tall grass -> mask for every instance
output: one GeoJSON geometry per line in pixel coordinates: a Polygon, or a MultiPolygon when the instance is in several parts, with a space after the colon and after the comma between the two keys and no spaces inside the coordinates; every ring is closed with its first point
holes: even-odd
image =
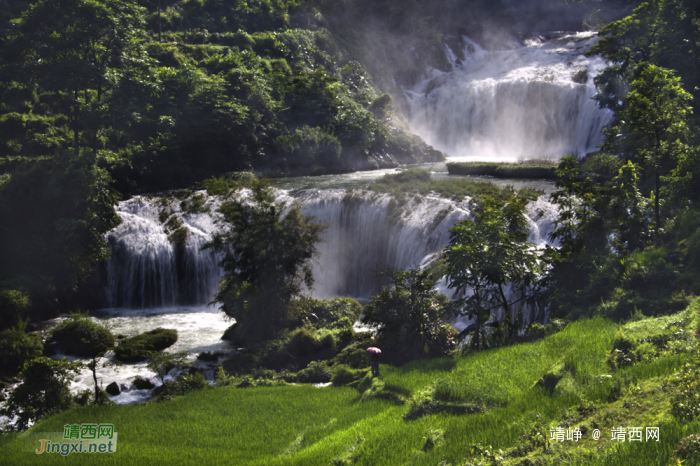
{"type": "MultiPolygon", "coordinates": [[[[556,444],[548,454],[552,464],[609,464],[616,465],[667,464],[679,439],[699,430],[698,423],[682,425],[663,415],[668,395],[650,386],[656,378],[670,376],[684,360],[685,354],[674,354],[612,372],[605,362],[619,328],[616,323],[598,318],[571,323],[562,331],[538,341],[450,358],[416,361],[398,368],[383,365],[384,384],[415,395],[429,391],[439,400],[480,403],[488,409],[469,415],[434,414],[407,421],[402,417],[410,407],[376,399],[362,399],[360,392],[351,388],[317,388],[310,386],[293,386],[240,389],[224,387],[195,392],[173,401],[134,406],[81,408],[58,414],[32,428],[29,433],[0,438],[1,464],[154,464],[319,465],[340,464],[375,465],[434,465],[441,462],[461,464],[472,446],[477,443],[505,450],[522,442],[522,434],[537,424],[546,438],[549,426],[561,425],[581,405],[593,401],[600,412],[601,431],[605,422],[629,422],[634,425],[660,426],[661,442],[620,445],[587,443],[570,449],[556,444]],[[117,454],[72,456],[67,459],[52,455],[35,456],[29,435],[37,431],[62,432],[64,423],[112,422],[120,436],[117,454]],[[557,389],[551,394],[534,385],[541,376],[551,370],[565,374],[557,389]],[[424,448],[426,441],[438,430],[445,437],[431,449],[424,448]],[[642,384],[641,399],[630,398],[637,384],[642,384]],[[628,399],[641,404],[636,408],[626,405],[628,399]],[[645,390],[654,391],[644,399],[645,390]]],[[[517,464],[519,458],[509,458],[506,464],[517,464]]]]}

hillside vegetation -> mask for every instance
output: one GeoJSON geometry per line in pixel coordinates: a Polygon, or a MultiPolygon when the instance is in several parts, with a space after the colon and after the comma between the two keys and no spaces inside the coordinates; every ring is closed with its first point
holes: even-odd
{"type": "MultiPolygon", "coordinates": [[[[66,461],[57,454],[38,457],[32,452],[43,432],[62,432],[64,423],[112,422],[120,436],[115,455],[72,455],[69,461],[76,464],[141,464],[148,461],[187,464],[227,461],[243,465],[297,464],[418,465],[514,465],[583,464],[617,465],[650,464],[667,465],[686,450],[677,449],[680,440],[700,430],[700,423],[678,407],[685,403],[684,383],[697,390],[700,370],[696,336],[699,306],[697,302],[686,310],[671,316],[634,321],[622,326],[598,317],[569,324],[564,329],[536,341],[456,357],[421,360],[397,368],[381,365],[383,378],[372,381],[368,376],[349,387],[316,388],[310,385],[242,388],[226,387],[207,388],[173,400],[134,406],[109,406],[73,409],[45,420],[24,433],[0,437],[4,460],[16,464],[57,464],[66,461]],[[660,427],[660,441],[618,442],[610,440],[612,427],[660,427]],[[581,429],[581,441],[552,441],[550,428],[581,429]],[[602,438],[593,441],[592,430],[599,429],[602,438]],[[677,373],[680,367],[685,372],[681,380],[677,373]]],[[[687,457],[685,464],[698,464],[698,455],[687,457]]]]}

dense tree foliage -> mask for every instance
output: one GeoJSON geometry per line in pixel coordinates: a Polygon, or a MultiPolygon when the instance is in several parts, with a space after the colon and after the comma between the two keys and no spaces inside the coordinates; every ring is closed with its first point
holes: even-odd
{"type": "Polygon", "coordinates": [[[455,347],[454,332],[451,326],[443,322],[443,318],[451,314],[451,303],[447,296],[436,291],[436,284],[428,270],[411,269],[406,271],[395,271],[391,273],[392,286],[383,288],[381,292],[372,296],[364,311],[363,322],[377,327],[378,344],[382,347],[385,358],[393,362],[403,362],[423,356],[440,356],[448,354],[455,347]]]}
{"type": "Polygon", "coordinates": [[[26,327],[27,321],[20,321],[15,327],[1,331],[0,334],[0,373],[8,375],[16,374],[23,366],[28,361],[42,355],[43,351],[43,345],[41,336],[33,333],[26,333],[26,327]]]}
{"type": "Polygon", "coordinates": [[[589,53],[602,55],[610,65],[596,77],[599,104],[616,112],[614,121],[605,131],[606,139],[601,152],[578,161],[570,157],[563,160],[558,169],[557,191],[552,198],[560,207],[560,216],[553,237],[562,247],[550,254],[553,260],[554,310],[572,316],[593,312],[618,318],[627,318],[638,311],[648,314],[670,313],[687,303],[687,296],[698,293],[700,282],[694,268],[697,246],[698,211],[694,200],[700,188],[697,164],[698,160],[697,113],[693,111],[697,101],[700,72],[698,49],[700,42],[700,8],[697,3],[683,0],[656,0],[643,3],[629,16],[603,27],[599,43],[589,53]]]}
{"type": "Polygon", "coordinates": [[[23,381],[10,395],[3,413],[12,419],[17,418],[13,426],[16,430],[23,430],[42,417],[65,409],[71,405],[73,401],[68,386],[69,379],[79,371],[80,363],[74,363],[63,360],[59,361],[46,358],[36,358],[26,363],[21,374],[23,381]]]}
{"type": "Polygon", "coordinates": [[[500,209],[494,206],[487,206],[473,219],[465,219],[452,227],[450,243],[445,252],[447,263],[446,277],[449,285],[460,297],[454,314],[470,318],[470,325],[458,336],[462,339],[471,336],[470,344],[477,350],[488,346],[488,341],[495,342],[490,336],[489,327],[504,327],[504,337],[511,341],[527,324],[524,313],[528,305],[532,310],[532,315],[527,317],[529,321],[542,320],[545,315],[538,315],[545,308],[540,300],[542,293],[540,257],[533,245],[526,242],[529,236],[529,227],[523,215],[524,205],[514,199],[500,209]]]}
{"type": "Polygon", "coordinates": [[[295,319],[292,300],[301,296],[305,286],[310,289],[313,285],[311,262],[317,252],[316,245],[325,226],[316,222],[312,217],[302,215],[298,206],[276,202],[273,191],[261,182],[254,185],[249,197],[242,196],[225,201],[219,208],[221,229],[205,247],[222,254],[220,264],[225,272],[216,299],[226,314],[236,319],[236,333],[238,341],[245,344],[261,342],[276,336],[280,330],[288,328],[295,319]]]}

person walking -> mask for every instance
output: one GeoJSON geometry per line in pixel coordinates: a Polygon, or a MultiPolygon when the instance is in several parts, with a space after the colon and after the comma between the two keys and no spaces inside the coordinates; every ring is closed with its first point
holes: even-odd
{"type": "Polygon", "coordinates": [[[371,347],[366,350],[369,354],[372,376],[374,378],[379,377],[379,363],[381,352],[380,348],[371,347]]]}

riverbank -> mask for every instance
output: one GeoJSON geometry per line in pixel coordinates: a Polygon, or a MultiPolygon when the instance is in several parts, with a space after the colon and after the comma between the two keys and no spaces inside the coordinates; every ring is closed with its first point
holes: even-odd
{"type": "MultiPolygon", "coordinates": [[[[600,317],[569,323],[563,330],[535,341],[451,358],[417,360],[399,368],[381,365],[382,380],[373,383],[363,380],[353,386],[320,388],[309,385],[238,388],[229,386],[204,389],[170,401],[131,406],[81,407],[50,417],[19,436],[15,434],[0,436],[0,448],[7,464],[57,464],[66,461],[56,454],[34,455],[34,440],[39,432],[62,432],[65,424],[112,422],[120,436],[117,451],[107,458],[100,455],[78,455],[70,460],[77,464],[100,464],[110,460],[119,464],[141,464],[154,461],[172,464],[205,464],[226,461],[239,465],[326,464],[391,465],[480,464],[518,465],[529,464],[589,464],[622,465],[648,464],[651,457],[659,464],[668,465],[681,439],[700,432],[700,423],[683,421],[671,413],[681,394],[674,375],[685,363],[693,364],[693,354],[697,351],[698,303],[674,316],[642,319],[622,326],[600,317]],[[624,442],[612,440],[611,429],[621,426],[659,427],[659,441],[624,442]],[[551,429],[580,430],[580,440],[551,440],[551,429]],[[624,351],[630,362],[610,367],[622,340],[633,344],[624,351]],[[601,434],[597,441],[593,437],[596,428],[601,434]]],[[[699,463],[693,458],[684,465],[699,463]]]]}
{"type": "Polygon", "coordinates": [[[557,164],[529,163],[509,163],[487,162],[453,162],[447,164],[448,172],[452,175],[491,176],[499,178],[513,178],[542,179],[555,180],[557,164]]]}

